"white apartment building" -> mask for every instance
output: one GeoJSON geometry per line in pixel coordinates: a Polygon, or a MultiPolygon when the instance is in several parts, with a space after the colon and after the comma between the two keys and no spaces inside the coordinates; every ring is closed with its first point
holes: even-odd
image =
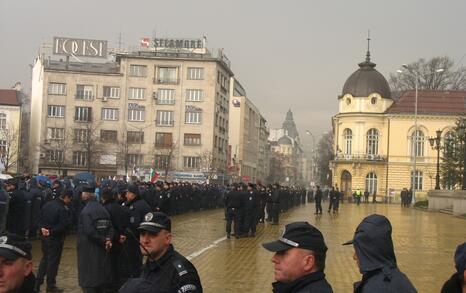
{"type": "Polygon", "coordinates": [[[230,168],[233,181],[239,181],[255,183],[260,182],[265,183],[268,175],[268,138],[269,134],[265,118],[262,117],[258,109],[246,95],[246,91],[236,79],[232,77],[230,84],[230,108],[229,119],[230,123],[229,134],[229,140],[231,151],[231,159],[232,168],[230,168]]]}
{"type": "Polygon", "coordinates": [[[37,146],[31,149],[32,171],[46,174],[69,175],[89,170],[100,176],[128,175],[147,176],[152,168],[168,179],[177,180],[201,181],[218,174],[224,174],[227,162],[229,97],[230,79],[233,75],[228,60],[221,50],[216,56],[207,50],[203,41],[201,49],[183,48],[183,41],[174,47],[156,39],[158,47],[136,52],[116,54],[114,60],[106,63],[72,62],[39,56],[35,61],[32,80],[31,125],[30,145],[37,146]]]}

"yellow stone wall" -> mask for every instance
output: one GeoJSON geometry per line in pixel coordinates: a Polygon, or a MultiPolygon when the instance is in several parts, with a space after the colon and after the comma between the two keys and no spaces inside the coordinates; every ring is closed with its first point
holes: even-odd
{"type": "MultiPolygon", "coordinates": [[[[346,169],[352,176],[352,190],[360,189],[365,190],[367,173],[374,172],[377,176],[377,196],[386,196],[390,188],[397,199],[402,188],[411,186],[411,173],[415,167],[411,153],[411,147],[410,138],[414,131],[415,127],[414,113],[400,114],[389,114],[385,112],[393,102],[389,99],[384,99],[374,93],[366,97],[354,97],[347,95],[339,99],[339,107],[340,113],[334,116],[333,120],[334,142],[334,151],[336,158],[331,164],[333,175],[333,183],[341,187],[341,174],[346,169]],[[379,160],[369,160],[366,154],[367,131],[373,127],[379,131],[378,150],[379,160]],[[353,134],[351,154],[346,154],[344,132],[346,128],[351,129],[353,134]],[[371,98],[375,98],[375,104],[373,104],[371,98]]],[[[451,115],[422,115],[417,115],[417,128],[423,132],[425,137],[424,144],[424,156],[416,158],[416,170],[423,172],[422,190],[416,190],[417,199],[425,198],[427,191],[435,187],[436,163],[437,152],[431,148],[428,139],[430,137],[436,137],[436,130],[442,130],[442,137],[454,127],[457,116],[451,115]]]]}

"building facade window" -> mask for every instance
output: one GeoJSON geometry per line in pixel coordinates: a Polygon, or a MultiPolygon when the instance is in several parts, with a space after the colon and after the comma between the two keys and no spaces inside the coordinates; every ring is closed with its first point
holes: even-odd
{"type": "Polygon", "coordinates": [[[173,143],[172,137],[172,133],[162,132],[156,132],[155,139],[155,146],[158,147],[171,147],[173,143]]]}
{"type": "Polygon", "coordinates": [[[48,150],[47,153],[47,157],[49,162],[63,162],[64,160],[64,154],[63,150],[48,150]]]}
{"type": "Polygon", "coordinates": [[[377,177],[375,173],[371,172],[372,173],[367,174],[366,179],[366,185],[365,189],[369,192],[370,195],[376,194],[377,190],[377,177]]]}
{"type": "Polygon", "coordinates": [[[201,134],[185,133],[184,136],[184,145],[191,146],[196,146],[201,145],[201,134]]]}
{"type": "Polygon", "coordinates": [[[166,167],[169,167],[170,160],[170,156],[168,155],[156,155],[155,158],[155,168],[158,169],[164,170],[168,168],[166,167]]]}
{"type": "Polygon", "coordinates": [[[184,156],[183,159],[183,164],[184,168],[189,169],[198,169],[200,164],[200,157],[196,156],[184,156]]]}
{"type": "Polygon", "coordinates": [[[176,67],[157,67],[156,73],[157,73],[156,79],[156,83],[161,84],[177,84],[178,82],[178,68],[176,67]]]}
{"type": "Polygon", "coordinates": [[[142,131],[127,131],[127,143],[137,143],[141,144],[144,143],[144,132],[142,131]]]}
{"type": "Polygon", "coordinates": [[[169,111],[159,110],[157,111],[157,115],[156,122],[157,126],[173,126],[174,124],[174,119],[173,121],[174,114],[173,116],[173,111],[169,111]]]}
{"type": "Polygon", "coordinates": [[[424,155],[424,146],[425,138],[424,133],[420,130],[416,130],[411,136],[411,156],[423,157],[424,155]]]}
{"type": "Polygon", "coordinates": [[[88,129],[74,129],[73,133],[73,137],[75,142],[86,143],[89,141],[89,137],[90,133],[88,129]]]}
{"type": "Polygon", "coordinates": [[[377,129],[371,128],[367,133],[366,153],[368,155],[377,155],[378,153],[378,147],[379,133],[377,129]]]}
{"type": "Polygon", "coordinates": [[[136,166],[141,166],[143,163],[143,155],[141,154],[127,154],[127,161],[129,165],[136,166]]]}
{"type": "Polygon", "coordinates": [[[144,121],[145,119],[145,110],[143,109],[129,109],[128,112],[128,121],[144,121]]]}
{"type": "Polygon", "coordinates": [[[60,140],[64,139],[64,128],[47,128],[47,139],[54,140],[60,140]]]}
{"type": "Polygon", "coordinates": [[[352,153],[352,130],[350,129],[345,129],[344,132],[343,137],[344,135],[345,146],[344,153],[348,155],[351,155],[352,153]]]}
{"type": "Polygon", "coordinates": [[[146,77],[147,75],[147,66],[145,65],[130,65],[129,75],[133,77],[146,77]]]}
{"type": "Polygon", "coordinates": [[[145,99],[145,88],[140,88],[130,87],[128,91],[128,99],[137,99],[142,100],[140,99],[145,99]]]}
{"type": "Polygon", "coordinates": [[[48,107],[48,117],[62,118],[65,117],[65,108],[64,106],[50,105],[48,107]]]}
{"type": "Polygon", "coordinates": [[[120,89],[119,87],[111,86],[103,86],[103,97],[111,98],[115,98],[116,99],[120,98],[120,89]]]}
{"type": "Polygon", "coordinates": [[[117,131],[115,130],[101,130],[100,133],[100,138],[102,142],[117,142],[117,131]]]}
{"type": "Polygon", "coordinates": [[[91,100],[94,98],[93,91],[93,86],[89,85],[77,85],[76,88],[76,93],[75,97],[76,99],[85,100],[91,100]]]}
{"type": "Polygon", "coordinates": [[[7,127],[7,114],[3,113],[0,113],[0,129],[6,129],[7,127]]]}
{"type": "Polygon", "coordinates": [[[190,124],[200,124],[202,121],[202,112],[197,111],[195,112],[187,111],[185,114],[185,123],[190,124]]]}
{"type": "Polygon", "coordinates": [[[82,166],[86,166],[87,164],[88,157],[87,152],[79,151],[74,151],[73,154],[73,164],[75,165],[82,166]]]}
{"type": "Polygon", "coordinates": [[[119,119],[118,114],[119,114],[119,110],[115,108],[102,108],[101,113],[101,119],[104,120],[114,120],[114,121],[119,119]]]}
{"type": "Polygon", "coordinates": [[[88,107],[75,107],[75,118],[74,120],[78,122],[90,122],[92,117],[91,116],[92,108],[88,107]]]}
{"type": "Polygon", "coordinates": [[[203,100],[203,90],[199,89],[190,89],[186,90],[186,101],[193,102],[198,102],[203,100]]]}
{"type": "Polygon", "coordinates": [[[423,188],[423,172],[419,171],[411,171],[411,188],[413,188],[413,182],[414,184],[414,189],[417,190],[422,190],[423,188]]]}
{"type": "Polygon", "coordinates": [[[175,90],[173,89],[159,89],[157,95],[157,104],[174,104],[175,102],[175,90]]]}
{"type": "Polygon", "coordinates": [[[66,84],[64,83],[56,83],[50,82],[48,88],[48,94],[53,95],[66,95],[66,84]]]}
{"type": "Polygon", "coordinates": [[[187,79],[190,80],[200,80],[204,79],[204,68],[196,67],[188,67],[187,70],[187,79]]]}

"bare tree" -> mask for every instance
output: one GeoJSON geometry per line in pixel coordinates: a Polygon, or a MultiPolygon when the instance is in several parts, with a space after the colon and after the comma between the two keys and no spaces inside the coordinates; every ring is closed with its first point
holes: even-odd
{"type": "Polygon", "coordinates": [[[396,74],[390,73],[389,82],[392,91],[402,91],[415,89],[416,77],[418,75],[418,88],[421,90],[466,90],[466,67],[462,66],[456,67],[454,61],[448,57],[435,57],[429,60],[421,59],[407,65],[407,66],[412,74],[396,74]],[[439,69],[443,69],[443,72],[435,72],[439,69]]]}
{"type": "Polygon", "coordinates": [[[126,131],[121,131],[121,133],[117,142],[118,147],[117,148],[117,162],[123,167],[125,176],[128,174],[129,164],[130,164],[129,157],[130,152],[131,154],[132,148],[132,144],[128,143],[126,131]]]}
{"type": "Polygon", "coordinates": [[[177,147],[173,141],[169,141],[162,144],[155,143],[154,148],[154,169],[162,169],[164,172],[164,180],[168,180],[168,173],[174,169],[173,163],[177,147]]]}
{"type": "Polygon", "coordinates": [[[199,155],[200,159],[200,170],[205,173],[206,176],[208,180],[212,180],[215,174],[216,170],[216,168],[214,160],[214,156],[212,151],[204,151],[199,155]]]}
{"type": "Polygon", "coordinates": [[[0,162],[3,168],[4,173],[7,173],[10,169],[15,167],[18,165],[19,145],[19,130],[15,127],[11,125],[7,124],[3,129],[0,129],[0,162]]]}
{"type": "Polygon", "coordinates": [[[85,165],[88,172],[91,172],[92,169],[99,160],[98,160],[102,150],[102,146],[100,142],[100,138],[99,133],[100,127],[99,129],[100,122],[95,120],[90,119],[88,122],[81,123],[82,127],[74,129],[73,137],[74,145],[80,146],[82,150],[86,153],[85,165]]]}
{"type": "MultiPolygon", "coordinates": [[[[42,159],[48,164],[50,164],[57,168],[58,176],[60,176],[63,170],[66,165],[66,154],[72,144],[73,134],[70,130],[65,129],[61,128],[63,129],[57,130],[57,136],[52,138],[47,138],[40,146],[40,153],[43,153],[45,155],[42,159]]],[[[58,127],[54,129],[59,129],[58,127]]]]}
{"type": "Polygon", "coordinates": [[[332,185],[332,178],[330,169],[329,165],[330,161],[334,159],[333,148],[333,132],[328,132],[323,134],[317,145],[317,152],[318,154],[316,162],[317,164],[317,177],[321,184],[326,184],[330,186],[332,185]]]}
{"type": "Polygon", "coordinates": [[[285,171],[286,159],[284,155],[281,153],[276,151],[271,154],[270,159],[270,172],[268,178],[267,176],[267,181],[270,182],[274,183],[278,183],[285,178],[285,171]]]}

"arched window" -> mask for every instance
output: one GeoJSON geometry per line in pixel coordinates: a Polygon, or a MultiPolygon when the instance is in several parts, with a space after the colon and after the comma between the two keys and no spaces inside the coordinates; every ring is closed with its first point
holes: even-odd
{"type": "Polygon", "coordinates": [[[351,129],[345,129],[343,134],[345,143],[345,148],[344,153],[347,154],[352,154],[352,133],[351,129]]]}
{"type": "Polygon", "coordinates": [[[367,133],[366,153],[368,155],[374,155],[378,154],[378,144],[379,134],[377,129],[371,128],[367,133]]]}
{"type": "Polygon", "coordinates": [[[412,189],[414,184],[414,190],[422,190],[423,188],[423,172],[419,171],[411,171],[411,187],[412,189]]]}
{"type": "Polygon", "coordinates": [[[4,113],[0,113],[0,129],[6,129],[6,121],[7,115],[4,113]]]}
{"type": "Polygon", "coordinates": [[[377,190],[377,177],[375,173],[371,172],[372,173],[367,174],[366,179],[366,189],[371,195],[376,194],[377,190]]]}
{"type": "Polygon", "coordinates": [[[411,136],[411,156],[423,157],[424,155],[424,146],[425,138],[424,133],[420,130],[416,130],[411,136]]]}

